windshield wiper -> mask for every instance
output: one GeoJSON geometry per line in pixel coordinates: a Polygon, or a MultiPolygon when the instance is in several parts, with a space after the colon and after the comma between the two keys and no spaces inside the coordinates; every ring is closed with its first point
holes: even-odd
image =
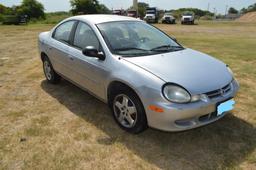
{"type": "Polygon", "coordinates": [[[166,51],[179,49],[183,49],[183,47],[179,46],[164,45],[160,46],[150,49],[152,50],[149,51],[166,51]]]}
{"type": "Polygon", "coordinates": [[[125,51],[134,50],[147,51],[151,51],[149,50],[140,48],[132,47],[128,47],[126,48],[122,48],[114,49],[114,51],[125,51]]]}
{"type": "Polygon", "coordinates": [[[162,45],[151,49],[151,51],[153,51],[160,50],[164,48],[165,50],[170,48],[172,46],[168,45],[162,45]]]}

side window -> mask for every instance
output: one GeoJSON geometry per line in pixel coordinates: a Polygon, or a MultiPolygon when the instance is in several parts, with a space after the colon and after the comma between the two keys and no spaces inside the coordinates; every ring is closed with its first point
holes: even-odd
{"type": "Polygon", "coordinates": [[[75,22],[76,21],[69,21],[67,22],[66,22],[57,27],[54,34],[53,38],[55,38],[57,40],[64,42],[69,43],[69,39],[73,26],[75,22]]]}
{"type": "Polygon", "coordinates": [[[74,46],[78,47],[78,48],[82,49],[88,46],[93,46],[97,49],[99,50],[99,42],[93,30],[86,24],[80,22],[77,27],[77,29],[75,33],[74,40],[74,46]]]}

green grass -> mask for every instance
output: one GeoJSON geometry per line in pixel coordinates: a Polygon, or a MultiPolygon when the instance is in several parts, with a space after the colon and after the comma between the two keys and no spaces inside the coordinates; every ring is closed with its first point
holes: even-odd
{"type": "Polygon", "coordinates": [[[30,24],[56,24],[65,19],[72,16],[72,14],[67,12],[59,12],[55,13],[46,13],[46,17],[45,20],[34,20],[30,21],[30,24]]]}

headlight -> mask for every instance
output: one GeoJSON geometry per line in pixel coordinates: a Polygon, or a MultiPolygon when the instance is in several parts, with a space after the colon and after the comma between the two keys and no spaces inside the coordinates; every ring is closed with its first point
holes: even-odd
{"type": "Polygon", "coordinates": [[[177,85],[173,84],[167,84],[163,86],[163,94],[166,99],[172,102],[179,103],[186,103],[191,101],[191,97],[189,93],[183,88],[177,85]]]}

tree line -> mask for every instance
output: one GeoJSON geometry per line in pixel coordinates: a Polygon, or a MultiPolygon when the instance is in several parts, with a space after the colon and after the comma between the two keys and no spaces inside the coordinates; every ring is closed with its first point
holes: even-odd
{"type": "MultiPolygon", "coordinates": [[[[36,0],[23,0],[21,4],[22,5],[17,6],[7,7],[1,4],[0,5],[0,23],[2,19],[3,21],[3,17],[7,15],[22,16],[27,16],[28,20],[31,19],[42,20],[46,18],[46,15],[44,11],[45,10],[43,4],[39,2],[36,0]]],[[[104,4],[100,4],[98,0],[70,0],[71,8],[70,12],[74,15],[81,14],[107,14],[111,13],[111,10],[107,8],[104,4]]],[[[186,11],[188,11],[193,12],[196,16],[200,17],[205,16],[213,16],[214,14],[212,12],[195,8],[179,8],[181,9],[165,11],[163,12],[172,12],[175,17],[179,18],[182,13],[186,11]]],[[[228,13],[233,14],[241,13],[245,13],[249,12],[256,11],[256,3],[252,5],[251,4],[248,8],[244,8],[240,10],[240,11],[232,7],[229,8],[228,13]]],[[[138,5],[138,10],[139,16],[143,17],[145,15],[146,9],[150,5],[148,4],[143,2],[139,2],[138,5]]],[[[129,9],[133,7],[128,8],[129,9]]]]}
{"type": "MultiPolygon", "coordinates": [[[[0,21],[3,20],[4,16],[27,16],[28,20],[33,19],[42,20],[46,18],[46,15],[44,11],[45,10],[43,4],[39,2],[36,0],[23,0],[21,4],[22,5],[17,6],[7,7],[2,4],[0,4],[0,21]]],[[[104,14],[111,13],[111,12],[104,4],[100,4],[98,0],[70,0],[70,3],[72,8],[70,11],[73,15],[82,14],[104,14]]]]}
{"type": "Polygon", "coordinates": [[[243,8],[241,9],[241,13],[244,13],[242,14],[246,13],[256,11],[256,3],[254,3],[254,4],[247,7],[248,8],[243,8]]]}
{"type": "Polygon", "coordinates": [[[1,4],[0,5],[0,21],[5,15],[9,15],[20,16],[25,15],[29,18],[28,19],[32,18],[41,19],[45,19],[44,6],[39,2],[35,0],[23,0],[21,4],[22,5],[17,6],[7,7],[1,4]]]}

